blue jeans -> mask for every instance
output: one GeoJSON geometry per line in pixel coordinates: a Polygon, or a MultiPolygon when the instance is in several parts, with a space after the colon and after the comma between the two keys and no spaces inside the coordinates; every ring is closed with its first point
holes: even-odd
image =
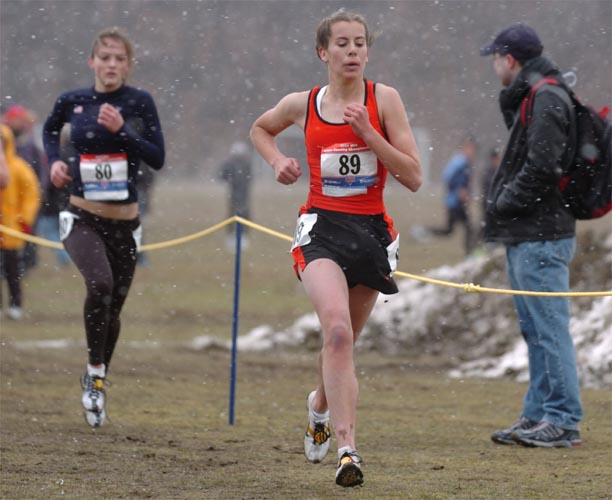
{"type": "MultiPolygon", "coordinates": [[[[530,381],[523,405],[523,416],[537,422],[545,421],[569,430],[578,430],[578,424],[583,415],[573,341],[569,331],[569,299],[565,297],[550,297],[513,295],[521,332],[527,344],[530,381]]],[[[567,292],[569,288],[569,265],[575,252],[575,237],[561,240],[528,242],[506,246],[507,270],[511,287],[516,290],[548,292],[567,292]]]]}
{"type": "MultiPolygon", "coordinates": [[[[58,215],[39,215],[36,225],[35,233],[44,238],[50,241],[56,242],[60,242],[59,231],[59,219],[58,215]]],[[[58,265],[65,266],[70,263],[70,258],[65,250],[55,249],[56,256],[58,265]]]]}

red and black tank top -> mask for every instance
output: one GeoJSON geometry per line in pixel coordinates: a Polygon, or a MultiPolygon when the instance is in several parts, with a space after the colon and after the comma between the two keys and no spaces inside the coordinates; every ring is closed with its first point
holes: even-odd
{"type": "MultiPolygon", "coordinates": [[[[310,190],[305,208],[316,207],[328,210],[367,215],[385,213],[383,193],[386,180],[387,171],[376,156],[346,123],[331,123],[321,117],[320,106],[326,87],[315,87],[309,94],[307,115],[305,125],[305,141],[310,174],[310,190]]],[[[379,116],[375,95],[375,83],[366,80],[365,105],[368,111],[370,122],[378,133],[385,136],[379,116]]]]}

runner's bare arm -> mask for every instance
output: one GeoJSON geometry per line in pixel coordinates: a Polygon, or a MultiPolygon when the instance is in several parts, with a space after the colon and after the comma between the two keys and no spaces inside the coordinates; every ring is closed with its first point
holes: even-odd
{"type": "Polygon", "coordinates": [[[287,157],[279,150],[275,139],[278,134],[292,125],[296,125],[303,129],[305,121],[309,91],[292,93],[281,99],[277,105],[264,113],[255,121],[251,129],[250,135],[252,143],[260,154],[274,169],[276,180],[283,184],[293,184],[301,175],[301,170],[297,159],[287,157]]]}
{"type": "Polygon", "coordinates": [[[382,116],[382,123],[388,137],[388,141],[374,130],[370,125],[361,127],[357,123],[353,128],[358,135],[362,138],[395,179],[412,191],[416,191],[420,188],[422,181],[422,172],[418,150],[400,94],[394,88],[381,84],[377,84],[376,89],[377,102],[382,116]]]}

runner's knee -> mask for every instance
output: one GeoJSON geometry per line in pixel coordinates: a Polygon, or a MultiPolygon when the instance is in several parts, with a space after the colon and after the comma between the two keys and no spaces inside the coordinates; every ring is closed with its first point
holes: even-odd
{"type": "Polygon", "coordinates": [[[341,353],[345,351],[351,351],[353,347],[353,337],[352,332],[348,325],[343,323],[334,324],[329,330],[329,334],[325,336],[324,346],[324,350],[332,354],[341,353]]]}

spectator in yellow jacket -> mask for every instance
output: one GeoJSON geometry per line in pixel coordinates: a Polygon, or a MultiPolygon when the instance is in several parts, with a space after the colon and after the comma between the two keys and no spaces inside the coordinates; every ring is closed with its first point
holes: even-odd
{"type": "MultiPolygon", "coordinates": [[[[9,176],[5,158],[3,148],[0,148],[0,190],[5,188],[8,184],[9,176]]],[[[1,218],[0,221],[1,224],[1,218]]]]}
{"type": "MultiPolygon", "coordinates": [[[[0,191],[0,209],[2,224],[7,227],[27,234],[31,233],[31,228],[35,221],[40,205],[40,187],[36,176],[33,170],[23,159],[16,155],[15,143],[12,131],[6,125],[0,125],[0,134],[5,161],[8,168],[9,178],[8,185],[0,191]]],[[[8,318],[19,321],[23,316],[21,282],[23,275],[22,253],[26,243],[23,239],[3,233],[0,233],[0,269],[2,277],[7,281],[9,292],[9,301],[8,318]]],[[[2,287],[0,281],[0,312],[2,303],[2,287]]]]}

